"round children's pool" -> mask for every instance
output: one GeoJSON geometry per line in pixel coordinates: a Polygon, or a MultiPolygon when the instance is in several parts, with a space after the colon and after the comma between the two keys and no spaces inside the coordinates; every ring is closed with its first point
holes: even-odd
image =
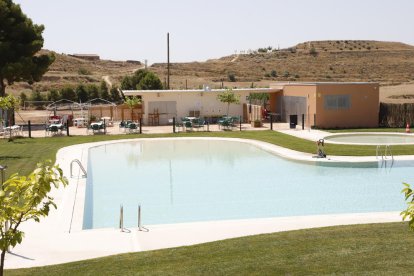
{"type": "Polygon", "coordinates": [[[337,134],[324,137],[325,142],[329,143],[344,144],[374,145],[393,145],[414,144],[414,134],[389,133],[348,133],[346,134],[337,134]]]}

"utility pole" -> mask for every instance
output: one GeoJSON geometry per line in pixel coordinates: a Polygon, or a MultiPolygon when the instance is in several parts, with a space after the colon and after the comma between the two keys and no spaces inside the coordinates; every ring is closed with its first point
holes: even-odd
{"type": "Polygon", "coordinates": [[[170,88],[170,61],[169,44],[169,33],[167,33],[167,90],[171,89],[170,88]]]}

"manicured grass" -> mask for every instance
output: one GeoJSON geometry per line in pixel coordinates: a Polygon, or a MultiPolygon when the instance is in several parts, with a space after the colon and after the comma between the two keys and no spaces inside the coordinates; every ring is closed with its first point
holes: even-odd
{"type": "MultiPolygon", "coordinates": [[[[250,139],[263,141],[298,151],[310,153],[316,153],[316,144],[317,143],[270,130],[268,131],[252,131],[212,132],[200,132],[171,134],[109,135],[59,137],[37,138],[32,139],[26,138],[19,139],[9,142],[5,139],[0,140],[0,165],[8,165],[7,174],[18,172],[21,174],[29,174],[34,168],[36,163],[48,159],[55,160],[56,153],[59,148],[76,144],[108,140],[138,138],[165,137],[195,137],[199,136],[206,137],[228,137],[250,139]]],[[[325,150],[328,155],[361,156],[374,156],[376,151],[376,146],[366,146],[325,144],[325,150]]],[[[407,145],[403,146],[393,146],[392,151],[394,155],[414,155],[414,145],[407,145]]]]}
{"type": "Polygon", "coordinates": [[[44,267],[14,270],[8,270],[5,275],[158,275],[296,275],[355,274],[362,275],[412,275],[412,269],[414,262],[412,256],[414,245],[414,233],[410,232],[406,223],[389,223],[334,227],[284,232],[233,239],[185,247],[144,252],[124,254],[84,261],[44,267]]]}

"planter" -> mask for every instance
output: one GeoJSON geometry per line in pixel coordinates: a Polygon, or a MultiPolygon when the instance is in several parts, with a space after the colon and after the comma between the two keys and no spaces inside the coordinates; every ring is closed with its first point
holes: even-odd
{"type": "Polygon", "coordinates": [[[251,124],[251,126],[255,128],[262,127],[262,122],[260,121],[252,121],[251,124]]]}

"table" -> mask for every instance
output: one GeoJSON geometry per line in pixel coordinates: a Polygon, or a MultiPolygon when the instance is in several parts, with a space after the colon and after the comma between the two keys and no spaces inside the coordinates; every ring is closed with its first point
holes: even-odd
{"type": "Polygon", "coordinates": [[[63,124],[59,123],[54,123],[56,124],[50,124],[48,127],[48,131],[52,133],[52,135],[56,134],[61,133],[61,132],[63,128],[63,124]]]}
{"type": "Polygon", "coordinates": [[[74,125],[75,126],[79,127],[77,128],[84,127],[86,124],[86,119],[81,117],[79,118],[77,118],[73,119],[74,125]]]}
{"type": "Polygon", "coordinates": [[[5,136],[10,135],[10,137],[14,135],[20,135],[18,134],[22,135],[23,130],[22,128],[24,127],[17,125],[12,125],[14,126],[6,127],[4,129],[4,134],[5,136]]]}
{"type": "Polygon", "coordinates": [[[90,124],[90,129],[92,129],[93,133],[98,133],[105,129],[104,122],[102,121],[98,122],[95,122],[90,124]]]}

